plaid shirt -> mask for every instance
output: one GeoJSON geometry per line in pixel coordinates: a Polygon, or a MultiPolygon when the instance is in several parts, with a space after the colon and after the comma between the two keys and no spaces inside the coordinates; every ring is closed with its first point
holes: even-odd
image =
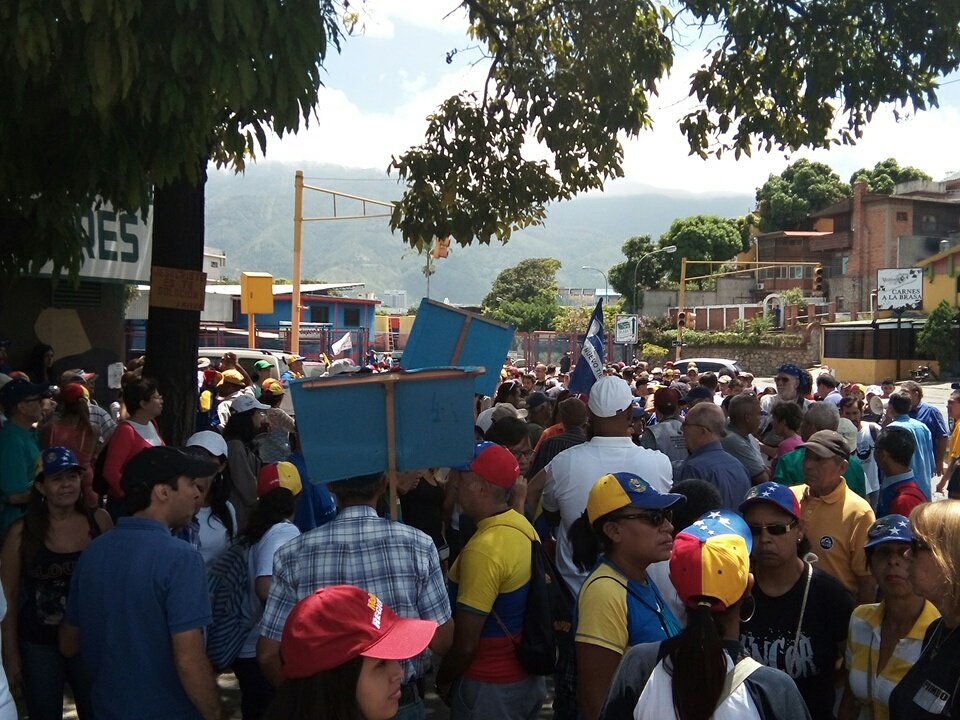
{"type": "MultiPolygon", "coordinates": [[[[451,611],[435,544],[426,534],[409,526],[377,516],[373,508],[366,506],[351,506],[342,510],[334,521],[310,531],[282,546],[275,554],[273,576],[260,627],[261,635],[279,642],[286,618],[295,604],[321,587],[339,584],[354,585],[376,595],[400,617],[427,619],[442,624],[451,619],[451,611]]],[[[430,654],[427,650],[417,656],[401,663],[404,669],[404,683],[423,676],[430,669],[430,654]]]]}

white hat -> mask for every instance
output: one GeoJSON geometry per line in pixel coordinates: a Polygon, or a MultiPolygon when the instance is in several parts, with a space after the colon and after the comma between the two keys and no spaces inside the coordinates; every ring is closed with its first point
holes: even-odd
{"type": "Polygon", "coordinates": [[[651,374],[661,374],[663,373],[663,369],[661,367],[657,366],[652,369],[651,374]]]}
{"type": "Polygon", "coordinates": [[[239,394],[232,402],[230,406],[231,412],[236,414],[245,412],[256,409],[265,410],[270,409],[270,406],[259,402],[251,395],[243,394],[239,394]]]}
{"type": "Polygon", "coordinates": [[[856,449],[858,432],[856,426],[847,418],[840,418],[838,425],[837,431],[845,440],[850,454],[856,449]]]}
{"type": "Polygon", "coordinates": [[[348,358],[341,358],[332,362],[326,375],[327,376],[334,376],[340,374],[351,373],[355,373],[359,371],[360,367],[356,365],[348,358]]]}
{"type": "Polygon", "coordinates": [[[186,443],[186,447],[200,447],[207,451],[214,457],[226,457],[228,454],[228,448],[225,439],[218,433],[214,431],[206,430],[192,434],[186,443]]]}
{"type": "Polygon", "coordinates": [[[475,423],[485,434],[495,422],[506,417],[514,417],[520,419],[524,419],[527,415],[527,409],[519,410],[509,403],[497,403],[497,404],[481,412],[477,417],[475,423]]]}
{"type": "Polygon", "coordinates": [[[616,376],[605,376],[598,379],[590,389],[588,404],[588,408],[595,416],[603,418],[611,417],[632,406],[633,400],[633,394],[627,382],[616,376]]]}
{"type": "Polygon", "coordinates": [[[211,366],[211,362],[209,358],[204,357],[200,357],[197,361],[197,369],[202,370],[207,368],[211,366]]]}

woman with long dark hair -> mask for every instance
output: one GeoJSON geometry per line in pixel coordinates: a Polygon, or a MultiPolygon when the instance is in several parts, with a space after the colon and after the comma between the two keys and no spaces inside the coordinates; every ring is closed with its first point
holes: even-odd
{"type": "Polygon", "coordinates": [[[354,586],[340,585],[320,589],[297,604],[287,618],[281,641],[282,671],[286,679],[276,692],[276,696],[265,716],[266,720],[387,720],[395,716],[398,710],[403,673],[399,661],[416,656],[428,646],[436,630],[436,623],[424,620],[400,618],[376,596],[354,586]]]}
{"type": "Polygon", "coordinates": [[[81,493],[80,465],[72,451],[64,447],[51,447],[41,452],[42,471],[31,490],[25,515],[12,526],[3,545],[0,573],[9,610],[2,624],[6,671],[12,686],[21,686],[31,720],[59,720],[62,715],[65,682],[70,684],[81,720],[92,717],[89,681],[83,670],[81,656],[65,659],[58,647],[58,628],[65,610],[72,572],[81,553],[93,538],[112,527],[112,522],[104,510],[88,510],[81,493]]]}
{"type": "MultiPolygon", "coordinates": [[[[261,615],[269,592],[273,570],[273,557],[277,549],[301,533],[291,521],[294,513],[296,496],[303,490],[299,473],[293,463],[281,462],[263,466],[258,475],[257,488],[259,499],[238,542],[249,545],[248,566],[248,597],[257,618],[261,615]]],[[[274,689],[262,672],[256,657],[256,646],[259,635],[259,623],[255,623],[232,666],[241,690],[241,711],[243,720],[260,720],[273,698],[274,689]]]]}
{"type": "Polygon", "coordinates": [[[42,343],[37,343],[32,349],[23,369],[28,376],[31,382],[52,385],[57,384],[53,373],[54,351],[53,347],[48,344],[42,343]]]}
{"type": "Polygon", "coordinates": [[[226,471],[228,450],[226,442],[218,432],[206,430],[195,433],[186,442],[186,451],[217,464],[217,473],[207,478],[197,478],[196,482],[201,491],[200,506],[195,517],[200,552],[208,566],[224,551],[237,536],[238,529],[236,512],[229,499],[231,490],[230,480],[226,471]]]}
{"type": "Polygon", "coordinates": [[[726,509],[709,512],[676,536],[670,558],[670,576],[687,611],[687,626],[676,636],[660,643],[639,645],[629,650],[619,668],[601,717],[610,720],[661,720],[668,717],[680,720],[802,720],[810,717],[794,683],[784,672],[760,665],[749,656],[738,641],[742,611],[748,611],[753,579],[750,573],[751,532],[741,517],[726,509]]]}
{"type": "Polygon", "coordinates": [[[61,388],[58,397],[58,412],[50,422],[42,426],[39,434],[41,448],[61,446],[71,449],[82,467],[81,478],[84,499],[90,509],[98,507],[99,499],[96,492],[92,489],[93,473],[93,463],[99,448],[100,433],[96,431],[91,423],[89,405],[89,393],[86,387],[79,383],[69,383],[61,388]]]}
{"type": "Polygon", "coordinates": [[[227,467],[232,485],[230,499],[236,511],[240,530],[244,528],[248,517],[257,499],[257,475],[263,463],[257,451],[256,442],[258,437],[270,430],[264,411],[268,410],[269,406],[259,402],[252,396],[240,393],[231,403],[229,419],[224,428],[223,435],[228,447],[228,463],[227,467]]]}

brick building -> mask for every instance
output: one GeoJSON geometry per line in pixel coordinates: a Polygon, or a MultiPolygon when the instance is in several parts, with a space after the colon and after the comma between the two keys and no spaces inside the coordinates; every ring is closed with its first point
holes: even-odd
{"type": "Polygon", "coordinates": [[[960,241],[960,175],[941,182],[916,181],[897,185],[892,195],[869,193],[864,182],[853,185],[853,196],[814,214],[814,229],[822,234],[808,238],[809,259],[824,265],[825,291],[827,298],[836,302],[838,310],[867,311],[871,309],[871,294],[876,288],[878,270],[884,268],[911,267],[960,241]]]}

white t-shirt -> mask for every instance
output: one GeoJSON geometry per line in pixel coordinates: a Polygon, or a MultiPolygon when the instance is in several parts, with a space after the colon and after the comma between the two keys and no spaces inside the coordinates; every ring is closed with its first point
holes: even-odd
{"type": "Polygon", "coordinates": [[[866,492],[870,494],[880,491],[880,484],[875,453],[875,444],[874,433],[879,434],[879,427],[873,423],[867,422],[862,422],[861,427],[858,431],[856,454],[862,465],[865,477],[866,492]]]}
{"type": "Polygon", "coordinates": [[[149,422],[144,424],[128,420],[131,427],[150,445],[154,447],[164,445],[153,422],[149,422]]]}
{"type": "Polygon", "coordinates": [[[626,472],[636,474],[661,493],[669,492],[672,485],[673,473],[670,460],[664,453],[636,446],[629,437],[597,437],[559,453],[545,468],[547,476],[542,501],[543,511],[560,512],[560,526],[558,530],[556,559],[559,572],[576,596],[589,573],[579,571],[573,562],[571,546],[568,535],[570,527],[585,511],[590,490],[598,479],[609,473],[626,472]]]}
{"type": "MultiPolygon", "coordinates": [[[[202,507],[196,516],[199,523],[200,551],[208,567],[228,546],[231,542],[226,528],[220,520],[213,515],[211,507],[202,507]]],[[[235,508],[231,502],[227,501],[227,509],[233,522],[234,533],[236,534],[238,526],[235,508]]]]}
{"type": "MultiPolygon", "coordinates": [[[[633,713],[634,720],[659,720],[676,717],[676,712],[673,700],[671,675],[664,666],[664,660],[661,660],[654,669],[641,694],[633,713]]],[[[745,684],[741,683],[726,699],[722,701],[713,714],[710,720],[741,720],[760,719],[761,715],[745,684]]],[[[728,674],[733,668],[733,663],[728,654],[724,653],[728,674]]]]}
{"type": "Polygon", "coordinates": [[[248,596],[258,621],[251,630],[239,654],[240,658],[256,658],[256,645],[260,634],[259,620],[264,608],[264,604],[257,596],[255,590],[255,580],[260,577],[272,577],[274,553],[282,546],[300,535],[299,529],[289,521],[283,521],[270,528],[259,541],[251,547],[248,560],[248,596]]]}

